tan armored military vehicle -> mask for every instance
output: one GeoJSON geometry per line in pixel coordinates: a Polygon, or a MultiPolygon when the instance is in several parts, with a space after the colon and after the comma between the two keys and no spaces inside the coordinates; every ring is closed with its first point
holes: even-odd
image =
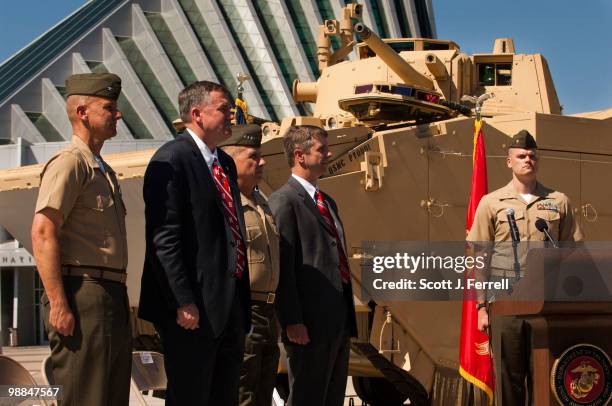
{"type": "MultiPolygon", "coordinates": [[[[505,164],[506,146],[511,135],[524,128],[536,136],[542,161],[539,180],[569,194],[588,240],[612,240],[612,188],[601,186],[600,179],[612,179],[612,109],[564,117],[546,61],[542,55],[516,54],[512,38],[496,39],[491,53],[464,55],[456,42],[439,40],[412,38],[382,40],[360,22],[360,5],[347,6],[341,19],[326,21],[320,28],[318,41],[320,77],[316,83],[293,83],[294,100],[311,104],[313,116],[284,118],[281,123],[264,123],[263,153],[267,162],[263,190],[268,193],[285,183],[289,173],[282,151],[282,133],[292,124],[314,124],[329,130],[329,141],[334,155],[327,174],[319,185],[337,200],[344,221],[360,317],[360,334],[350,365],[357,391],[375,404],[392,404],[408,397],[413,404],[465,404],[469,395],[465,382],[458,375],[458,353],[461,313],[461,302],[391,301],[371,301],[361,283],[362,241],[462,241],[465,237],[465,220],[471,177],[474,105],[462,105],[463,95],[479,96],[490,94],[480,107],[487,153],[489,191],[504,185],[510,177],[505,164]],[[340,46],[332,53],[331,37],[337,37],[340,46]],[[392,381],[397,393],[391,393],[387,381],[392,381]],[[344,60],[354,50],[352,59],[344,60]]],[[[118,173],[127,205],[130,260],[128,284],[132,303],[136,307],[144,248],[144,210],[141,193],[143,175],[152,151],[111,155],[104,157],[118,173]]],[[[41,165],[0,172],[0,223],[29,249],[29,232],[41,165]]]]}

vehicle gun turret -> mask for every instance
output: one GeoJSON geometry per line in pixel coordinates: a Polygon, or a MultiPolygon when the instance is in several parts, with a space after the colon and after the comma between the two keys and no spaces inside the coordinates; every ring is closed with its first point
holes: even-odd
{"type": "MultiPolygon", "coordinates": [[[[357,298],[369,314],[367,329],[354,344],[413,404],[465,404],[470,389],[458,373],[461,309],[461,301],[416,301],[409,293],[371,301],[375,288],[367,285],[362,264],[367,255],[365,242],[418,241],[422,242],[463,241],[472,167],[474,117],[482,118],[487,155],[489,191],[508,183],[509,176],[505,163],[509,138],[523,128],[536,136],[541,160],[539,180],[567,193],[573,202],[586,234],[591,239],[610,239],[611,222],[595,215],[610,205],[610,194],[603,194],[591,176],[600,171],[612,175],[612,110],[576,116],[563,116],[546,60],[539,54],[517,54],[512,38],[496,39],[491,53],[466,55],[454,41],[425,38],[401,38],[383,39],[360,21],[357,8],[344,11],[343,28],[343,36],[335,53],[330,50],[331,36],[340,35],[337,22],[327,21],[321,27],[319,48],[326,59],[319,58],[320,77],[313,83],[294,82],[293,93],[295,101],[312,103],[313,116],[285,117],[280,124],[265,123],[262,150],[268,166],[262,187],[267,193],[285,184],[288,173],[280,144],[284,131],[292,124],[317,124],[326,128],[333,156],[326,175],[319,182],[320,187],[335,197],[344,219],[357,298]],[[349,60],[340,59],[352,43],[355,52],[349,60]]],[[[353,382],[360,391],[378,386],[376,378],[359,376],[353,382]]],[[[390,392],[379,387],[378,393],[383,400],[390,392]]],[[[482,395],[475,404],[487,403],[482,395]]]]}

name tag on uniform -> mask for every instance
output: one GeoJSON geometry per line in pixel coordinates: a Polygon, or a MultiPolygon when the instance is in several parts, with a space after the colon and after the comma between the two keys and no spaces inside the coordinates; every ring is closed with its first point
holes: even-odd
{"type": "Polygon", "coordinates": [[[554,202],[540,202],[542,203],[538,203],[536,207],[538,211],[539,210],[547,210],[557,212],[559,212],[559,210],[557,206],[554,202]]]}

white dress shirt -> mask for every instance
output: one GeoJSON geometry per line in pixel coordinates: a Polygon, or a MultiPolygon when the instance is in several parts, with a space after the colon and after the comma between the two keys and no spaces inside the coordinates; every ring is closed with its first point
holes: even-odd
{"type": "Polygon", "coordinates": [[[187,128],[187,131],[193,139],[200,151],[206,163],[209,170],[212,175],[212,166],[214,159],[218,159],[217,151],[216,147],[213,152],[209,148],[194,132],[187,128]]]}
{"type": "MultiPolygon", "coordinates": [[[[293,173],[292,172],[292,177],[299,182],[306,191],[316,205],[317,204],[315,196],[316,192],[319,190],[317,186],[314,185],[308,181],[293,173]]],[[[330,207],[328,203],[325,200],[325,204],[333,220],[339,235],[340,239],[344,242],[344,231],[336,214],[330,207]]],[[[342,248],[346,251],[346,247],[342,246],[342,248]]]]}
{"type": "Polygon", "coordinates": [[[293,173],[292,172],[292,177],[299,182],[316,204],[315,194],[318,189],[318,187],[317,187],[308,181],[293,173]]]}

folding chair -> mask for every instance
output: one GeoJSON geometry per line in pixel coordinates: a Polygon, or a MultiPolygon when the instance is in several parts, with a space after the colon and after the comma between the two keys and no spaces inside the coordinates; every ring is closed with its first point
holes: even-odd
{"type": "MultiPolygon", "coordinates": [[[[55,385],[55,382],[53,374],[53,366],[51,360],[51,356],[49,355],[42,361],[41,366],[41,374],[43,381],[44,385],[55,385]]],[[[57,406],[57,401],[47,401],[49,406],[57,406]]]]}
{"type": "MultiPolygon", "coordinates": [[[[25,385],[34,386],[38,385],[32,376],[25,367],[24,367],[18,362],[7,356],[0,355],[0,385],[9,385],[14,386],[25,385]]],[[[46,401],[41,399],[36,401],[45,406],[49,405],[48,401],[46,401]]]]}
{"type": "Polygon", "coordinates": [[[143,351],[134,351],[132,354],[132,363],[131,386],[142,406],[149,406],[142,392],[147,392],[153,390],[165,390],[167,386],[167,379],[165,371],[164,360],[163,355],[157,352],[143,351]]]}

